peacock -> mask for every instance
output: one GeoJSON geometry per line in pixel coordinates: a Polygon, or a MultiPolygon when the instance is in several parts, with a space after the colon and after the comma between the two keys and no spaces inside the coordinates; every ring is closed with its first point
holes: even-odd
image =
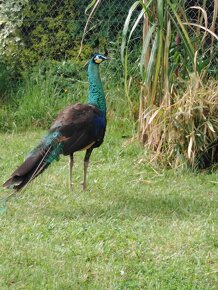
{"type": "Polygon", "coordinates": [[[41,141],[39,145],[30,152],[23,164],[18,167],[7,181],[3,185],[4,187],[13,189],[17,191],[21,190],[26,185],[43,172],[53,161],[58,160],[60,155],[69,155],[69,187],[72,191],[72,173],[74,152],[82,150],[86,150],[84,161],[83,189],[86,190],[87,180],[87,171],[91,154],[94,148],[99,147],[102,143],[104,138],[106,127],[106,101],[99,70],[99,64],[109,59],[107,53],[103,54],[95,53],[89,62],[88,69],[89,91],[87,104],[78,103],[67,107],[60,113],[52,124],[46,136],[41,141]]]}

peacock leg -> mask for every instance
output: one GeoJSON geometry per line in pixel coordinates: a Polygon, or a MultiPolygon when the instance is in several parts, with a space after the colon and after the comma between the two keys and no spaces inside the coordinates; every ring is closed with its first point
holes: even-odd
{"type": "Polygon", "coordinates": [[[89,163],[89,159],[93,149],[88,149],[86,152],[84,160],[84,171],[83,186],[83,190],[87,189],[86,188],[87,182],[86,184],[87,175],[87,171],[89,163]]]}
{"type": "Polygon", "coordinates": [[[72,171],[74,159],[73,158],[73,154],[70,154],[69,159],[70,157],[69,162],[69,188],[72,192],[72,171]]]}

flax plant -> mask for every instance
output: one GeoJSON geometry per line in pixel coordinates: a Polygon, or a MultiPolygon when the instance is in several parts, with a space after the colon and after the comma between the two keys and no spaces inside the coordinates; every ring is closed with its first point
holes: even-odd
{"type": "MultiPolygon", "coordinates": [[[[207,149],[207,147],[218,139],[217,124],[217,115],[212,115],[213,123],[208,119],[210,115],[202,117],[201,114],[203,108],[217,114],[217,102],[213,99],[213,106],[209,106],[210,100],[209,96],[214,94],[213,88],[210,90],[210,85],[204,90],[202,83],[202,78],[206,79],[211,59],[204,62],[199,51],[204,51],[206,44],[206,40],[211,42],[212,47],[218,38],[215,32],[215,24],[217,16],[217,5],[214,1],[214,14],[211,27],[208,26],[208,21],[205,6],[207,1],[205,0],[203,7],[194,6],[189,8],[196,9],[199,14],[199,21],[195,23],[188,20],[184,6],[184,1],[179,1],[175,4],[170,0],[139,0],[134,3],[129,10],[123,30],[121,54],[124,67],[125,79],[125,89],[129,100],[129,88],[128,84],[130,76],[128,69],[130,65],[130,46],[133,34],[137,26],[143,21],[143,35],[140,59],[138,64],[140,71],[141,78],[138,82],[140,86],[139,117],[139,137],[142,142],[155,152],[154,159],[158,160],[160,156],[164,159],[163,154],[164,152],[169,155],[164,155],[168,165],[176,165],[181,155],[193,168],[196,164],[199,153],[207,149]],[[176,122],[176,118],[181,115],[180,109],[182,108],[183,116],[190,115],[190,118],[185,119],[185,125],[187,122],[187,128],[184,125],[179,131],[174,128],[176,122]],[[199,116],[196,116],[195,107],[200,105],[199,116]],[[196,120],[205,120],[204,126],[201,122],[197,125],[196,120]],[[197,101],[200,94],[202,102],[197,101]],[[203,134],[207,134],[202,138],[197,138],[203,134]],[[134,21],[135,14],[138,14],[134,21]],[[193,128],[189,132],[188,128],[193,128]],[[201,128],[199,133],[198,127],[201,128]]],[[[211,58],[213,57],[213,49],[210,48],[211,58]]]]}

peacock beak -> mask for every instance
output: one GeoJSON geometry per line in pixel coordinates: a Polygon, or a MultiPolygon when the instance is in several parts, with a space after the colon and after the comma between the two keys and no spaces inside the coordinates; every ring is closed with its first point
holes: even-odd
{"type": "Polygon", "coordinates": [[[111,60],[111,58],[109,56],[105,56],[104,54],[104,60],[111,60]]]}

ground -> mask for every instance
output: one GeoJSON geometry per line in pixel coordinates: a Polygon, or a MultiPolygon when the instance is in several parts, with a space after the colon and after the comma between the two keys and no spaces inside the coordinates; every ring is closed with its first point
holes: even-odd
{"type": "MultiPolygon", "coordinates": [[[[2,199],[0,203],[0,289],[185,289],[218,289],[218,283],[218,197],[218,173],[196,173],[185,171],[164,170],[153,167],[147,163],[145,151],[135,142],[128,142],[117,129],[110,125],[104,144],[93,153],[89,170],[87,191],[83,192],[81,184],[83,152],[78,153],[75,161],[73,193],[68,190],[68,159],[64,156],[39,177],[23,192],[12,198],[6,204],[2,199]]],[[[0,135],[1,160],[0,167],[0,180],[2,184],[45,132],[31,130],[31,131],[0,135]]],[[[1,198],[7,195],[8,191],[1,189],[1,198]]]]}

